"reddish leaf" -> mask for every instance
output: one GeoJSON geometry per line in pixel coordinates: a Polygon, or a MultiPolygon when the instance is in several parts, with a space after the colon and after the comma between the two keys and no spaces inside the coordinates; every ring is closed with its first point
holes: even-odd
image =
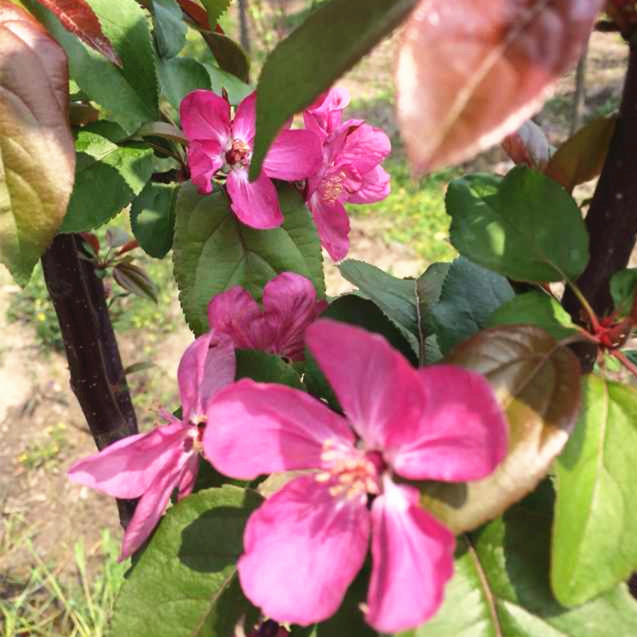
{"type": "Polygon", "coordinates": [[[509,506],[534,489],[548,471],[555,457],[560,453],[577,419],[580,403],[580,368],[577,358],[568,348],[562,347],[545,331],[534,326],[519,325],[484,330],[452,351],[444,362],[474,370],[484,375],[492,386],[499,402],[506,413],[509,424],[509,447],[507,457],[489,477],[471,483],[426,483],[423,489],[423,504],[456,533],[471,529],[500,514],[509,506]]]}
{"type": "Polygon", "coordinates": [[[517,128],[540,106],[549,85],[576,61],[590,32],[602,0],[422,0],[408,20],[399,54],[397,70],[398,118],[414,172],[423,173],[445,165],[459,162],[492,145],[517,128]]]}
{"type": "Polygon", "coordinates": [[[100,250],[100,243],[98,237],[94,233],[86,232],[81,232],[80,235],[85,243],[85,249],[90,252],[92,257],[98,258],[100,250]]]}
{"type": "Polygon", "coordinates": [[[192,0],[177,0],[183,12],[194,22],[201,28],[208,31],[210,28],[207,13],[203,8],[192,0]]]}
{"type": "Polygon", "coordinates": [[[577,185],[593,179],[600,174],[604,164],[616,122],[615,116],[608,118],[597,118],[578,131],[562,145],[558,149],[551,159],[546,169],[545,173],[570,191],[577,185]]]}
{"type": "Polygon", "coordinates": [[[553,150],[543,130],[536,124],[532,120],[528,120],[515,132],[504,138],[501,145],[503,149],[515,164],[523,164],[536,170],[543,171],[550,159],[553,150]]]}
{"type": "Polygon", "coordinates": [[[10,2],[0,1],[0,217],[0,256],[16,280],[23,285],[27,282],[33,267],[54,236],[64,217],[74,180],[75,152],[68,121],[68,71],[66,55],[60,46],[30,14],[10,2]]]}
{"type": "Polygon", "coordinates": [[[83,0],[36,0],[56,15],[65,28],[96,50],[114,64],[121,67],[122,63],[107,37],[103,33],[98,19],[92,8],[83,0]]]}

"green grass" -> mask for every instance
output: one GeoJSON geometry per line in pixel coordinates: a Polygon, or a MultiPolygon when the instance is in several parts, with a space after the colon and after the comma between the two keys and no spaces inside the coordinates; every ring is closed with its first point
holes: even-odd
{"type": "Polygon", "coordinates": [[[122,585],[129,562],[118,563],[117,558],[119,547],[108,530],[103,530],[100,544],[87,552],[84,542],[77,542],[74,547],[71,573],[63,573],[42,561],[32,543],[33,532],[18,515],[12,515],[2,520],[2,530],[0,544],[0,563],[4,563],[14,551],[25,551],[31,562],[30,572],[24,576],[7,573],[0,576],[0,637],[105,637],[117,594],[122,585]],[[90,573],[89,562],[91,558],[100,565],[96,573],[90,573]]]}

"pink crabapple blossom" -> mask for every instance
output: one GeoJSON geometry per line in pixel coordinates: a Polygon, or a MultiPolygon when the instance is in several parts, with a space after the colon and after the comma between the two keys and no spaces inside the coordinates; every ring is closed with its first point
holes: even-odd
{"type": "Polygon", "coordinates": [[[349,102],[349,95],[344,88],[332,88],[304,112],[304,119],[307,129],[316,133],[322,141],[323,162],[319,170],[309,178],[306,193],[306,202],[313,216],[322,244],[332,259],[339,261],[345,257],[349,248],[349,219],[343,203],[370,203],[379,201],[387,197],[390,191],[390,175],[379,165],[391,152],[391,142],[383,131],[355,118],[341,123],[342,112],[349,102]]]}
{"type": "Polygon", "coordinates": [[[508,435],[505,420],[487,380],[472,371],[444,364],[415,370],[384,338],[354,327],[324,319],[315,322],[306,330],[306,342],[334,390],[344,412],[344,418],[304,392],[280,385],[258,383],[245,379],[221,390],[210,404],[207,418],[217,426],[207,428],[202,439],[207,459],[221,472],[235,478],[250,480],[262,474],[300,470],[314,470],[291,480],[251,515],[244,533],[244,552],[237,564],[242,588],[249,599],[277,622],[306,625],[328,619],[339,607],[347,589],[364,563],[371,535],[372,570],[366,605],[366,621],[378,631],[393,633],[419,625],[434,614],[442,602],[445,582],[453,575],[454,534],[419,506],[419,493],[416,488],[395,482],[394,475],[415,480],[470,481],[489,475],[505,455],[508,435]]]}
{"type": "Polygon", "coordinates": [[[210,91],[196,90],[183,97],[180,107],[181,124],[188,141],[188,160],[192,181],[203,195],[212,192],[212,177],[221,172],[226,175],[226,188],[231,201],[232,209],[242,223],[257,229],[268,229],[281,225],[283,218],[276,189],[271,179],[294,181],[306,179],[317,171],[321,161],[320,139],[313,132],[306,130],[290,130],[289,125],[281,131],[272,144],[264,160],[262,172],[254,182],[248,181],[248,170],[251,159],[255,134],[256,104],[256,92],[251,93],[236,108],[234,119],[230,118],[230,106],[227,100],[210,91]]]}
{"type": "Polygon", "coordinates": [[[216,333],[228,335],[233,341],[236,348],[262,350],[294,361],[303,360],[305,330],[327,306],[326,301],[316,299],[316,292],[312,282],[305,277],[292,272],[282,272],[265,285],[263,295],[263,310],[243,287],[236,286],[213,297],[208,306],[209,325],[216,333]]]}
{"type": "Polygon", "coordinates": [[[129,436],[110,445],[98,453],[74,463],[68,472],[70,480],[118,498],[140,498],[124,536],[120,557],[121,561],[134,553],[150,535],[165,509],[174,490],[178,490],[178,499],[188,495],[193,489],[197,475],[202,432],[200,426],[206,422],[206,410],[211,399],[220,389],[235,379],[235,357],[232,342],[227,337],[210,332],[198,338],[185,350],[178,367],[178,380],[182,409],[181,421],[162,409],[161,416],[169,422],[146,433],[129,436]]]}

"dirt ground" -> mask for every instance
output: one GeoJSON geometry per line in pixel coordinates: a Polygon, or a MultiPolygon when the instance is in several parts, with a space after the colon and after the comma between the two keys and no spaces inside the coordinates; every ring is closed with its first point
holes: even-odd
{"type": "MultiPolygon", "coordinates": [[[[89,548],[97,542],[102,527],[117,529],[116,510],[112,499],[72,484],[65,478],[65,471],[73,460],[94,451],[82,414],[70,389],[65,358],[56,352],[44,353],[38,345],[33,327],[17,323],[7,324],[6,311],[10,297],[18,291],[5,269],[0,274],[0,495],[0,516],[21,515],[25,519],[41,557],[51,563],[63,565],[72,551],[72,544],[82,537],[89,548]],[[26,468],[32,456],[33,468],[26,468]]],[[[363,259],[400,277],[418,275],[425,265],[408,247],[384,240],[387,222],[353,219],[351,258],[363,259]]],[[[595,34],[591,42],[588,70],[588,112],[600,108],[620,93],[627,48],[613,35],[595,34]]],[[[190,332],[182,325],[154,347],[156,368],[145,377],[144,390],[152,393],[154,402],[140,406],[146,421],[152,419],[152,411],[160,401],[176,397],[175,378],[179,357],[191,338],[190,332]]],[[[373,100],[378,95],[391,91],[391,70],[396,37],[382,45],[346,77],[345,82],[354,97],[373,100]]],[[[537,118],[547,130],[554,143],[566,138],[573,78],[571,74],[557,83],[556,96],[537,118]]],[[[120,339],[124,365],[133,364],[143,334],[128,332],[120,339]]],[[[391,107],[379,99],[373,122],[395,132],[395,123],[391,107]]],[[[329,294],[341,293],[348,288],[333,265],[326,265],[329,294]]],[[[498,149],[477,158],[471,165],[482,170],[500,165],[504,158],[498,149]]],[[[0,563],[0,573],[29,566],[28,556],[13,552],[8,563],[0,563]]]]}

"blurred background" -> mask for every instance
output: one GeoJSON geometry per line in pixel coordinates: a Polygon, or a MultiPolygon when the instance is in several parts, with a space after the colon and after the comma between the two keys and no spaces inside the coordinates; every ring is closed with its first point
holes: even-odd
{"type": "MultiPolygon", "coordinates": [[[[127,566],[116,562],[121,537],[114,500],[68,482],[64,473],[74,459],[94,452],[94,445],[70,386],[58,325],[39,267],[24,291],[14,284],[5,269],[0,265],[0,571],[0,636],[99,637],[105,633],[109,614],[127,566]]],[[[454,251],[448,241],[448,219],[444,211],[444,194],[447,182],[463,173],[485,171],[504,173],[513,165],[499,148],[491,149],[465,165],[412,181],[395,121],[393,77],[394,55],[400,35],[399,31],[385,41],[341,80],[353,97],[345,117],[363,118],[385,130],[392,139],[393,153],[383,166],[392,174],[392,193],[385,201],[372,205],[350,207],[352,225],[350,257],[367,261],[400,277],[419,275],[430,262],[453,259],[454,251]]],[[[110,308],[140,425],[144,430],[153,426],[159,405],[174,409],[177,400],[176,369],[180,355],[193,337],[182,320],[170,257],[159,262],[135,250],[136,258],[157,288],[140,296],[127,293],[107,276],[104,283],[110,291],[110,308]]],[[[563,77],[535,121],[543,127],[554,146],[565,140],[573,129],[600,115],[608,115],[618,108],[628,49],[617,34],[595,32],[590,40],[576,98],[576,72],[563,77]]],[[[268,52],[320,4],[321,0],[243,0],[234,3],[221,22],[223,29],[251,51],[254,81],[268,52]]],[[[339,294],[349,288],[325,255],[329,295],[339,294]]],[[[189,32],[187,54],[207,62],[208,51],[197,32],[189,32]]],[[[108,226],[111,238],[129,230],[126,210],[108,226]]],[[[575,194],[581,201],[592,195],[594,182],[579,187],[575,194]]],[[[107,244],[107,227],[96,232],[103,246],[107,244]]]]}

